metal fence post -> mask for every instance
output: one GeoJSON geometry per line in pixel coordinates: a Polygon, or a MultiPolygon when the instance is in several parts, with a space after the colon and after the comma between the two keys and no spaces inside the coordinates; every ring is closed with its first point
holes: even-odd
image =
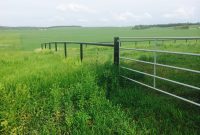
{"type": "Polygon", "coordinates": [[[57,43],[55,41],[55,50],[57,53],[57,43]]]}
{"type": "Polygon", "coordinates": [[[120,45],[119,41],[119,37],[114,37],[114,64],[118,66],[119,66],[119,45],[120,45]]]}
{"type": "Polygon", "coordinates": [[[67,58],[67,46],[65,41],[64,46],[64,50],[65,58],[67,58]]]}
{"type": "Polygon", "coordinates": [[[51,43],[49,43],[49,48],[51,51],[51,43]]]}
{"type": "Polygon", "coordinates": [[[83,57],[83,44],[81,42],[80,47],[80,57],[82,63],[83,57]]]}

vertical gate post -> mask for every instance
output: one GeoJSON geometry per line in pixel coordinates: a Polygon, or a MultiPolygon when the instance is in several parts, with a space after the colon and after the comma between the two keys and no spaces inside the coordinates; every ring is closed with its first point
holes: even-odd
{"type": "MultiPolygon", "coordinates": [[[[156,88],[156,82],[157,68],[156,66],[157,62],[157,54],[155,51],[153,55],[154,55],[154,60],[153,64],[154,62],[153,67],[153,71],[154,69],[153,73],[154,77],[153,78],[153,87],[156,88]]],[[[157,38],[154,42],[154,50],[157,50],[157,38]]]]}
{"type": "Polygon", "coordinates": [[[67,46],[65,41],[64,46],[64,50],[65,58],[67,58],[67,46]]]}
{"type": "Polygon", "coordinates": [[[119,66],[119,48],[120,44],[119,41],[119,37],[114,37],[114,64],[118,66],[119,66]]]}
{"type": "Polygon", "coordinates": [[[83,57],[83,44],[81,42],[80,47],[80,57],[82,63],[83,57]]]}
{"type": "Polygon", "coordinates": [[[57,42],[55,42],[55,50],[57,53],[57,42]]]}

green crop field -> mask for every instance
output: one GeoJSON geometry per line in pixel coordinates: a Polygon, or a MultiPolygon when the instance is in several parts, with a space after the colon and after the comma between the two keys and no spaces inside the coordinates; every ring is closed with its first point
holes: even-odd
{"type": "Polygon", "coordinates": [[[164,28],[151,28],[143,30],[135,30],[130,27],[120,28],[122,27],[101,28],[69,27],[65,27],[63,28],[51,28],[47,29],[37,28],[27,29],[29,28],[19,29],[0,29],[0,46],[5,45],[9,46],[8,45],[16,46],[21,50],[31,50],[38,48],[39,46],[42,42],[57,41],[65,41],[69,40],[74,41],[81,41],[108,42],[112,42],[114,37],[117,36],[151,36],[149,37],[157,36],[155,37],[169,36],[173,37],[174,36],[199,36],[200,34],[200,30],[195,27],[194,28],[186,29],[164,28]]]}
{"type": "MultiPolygon", "coordinates": [[[[112,48],[89,46],[84,46],[84,58],[82,63],[79,58],[79,45],[68,45],[68,57],[64,59],[63,45],[59,45],[58,52],[51,50],[40,50],[40,43],[54,41],[77,41],[100,42],[113,42],[113,38],[119,36],[141,36],[160,37],[164,36],[175,37],[193,36],[200,37],[200,29],[196,26],[188,29],[162,28],[157,27],[140,30],[135,30],[130,27],[111,27],[99,28],[81,27],[35,28],[0,28],[0,134],[64,134],[68,135],[109,134],[115,135],[122,134],[140,135],[147,134],[171,134],[200,135],[200,108],[135,84],[118,77],[118,68],[113,63],[113,52],[112,48]]],[[[171,41],[157,44],[157,49],[174,51],[200,53],[200,41],[176,41],[178,42],[171,41]]],[[[180,56],[170,56],[158,54],[158,62],[178,66],[200,70],[200,58],[195,58],[180,56]]],[[[180,72],[176,70],[167,70],[162,68],[158,68],[158,74],[176,80],[200,87],[200,74],[195,75],[184,72],[180,72]]],[[[168,91],[200,103],[200,92],[159,81],[158,87],[168,91]]],[[[132,51],[122,51],[120,55],[130,57],[141,60],[152,61],[153,55],[148,53],[140,53],[132,51]]],[[[149,73],[153,71],[152,67],[134,62],[124,61],[121,64],[149,73]]],[[[120,71],[145,83],[152,83],[151,79],[139,74],[130,74],[129,72],[120,70],[120,71]]],[[[140,48],[152,48],[154,44],[138,43],[125,43],[121,46],[140,48]]]]}

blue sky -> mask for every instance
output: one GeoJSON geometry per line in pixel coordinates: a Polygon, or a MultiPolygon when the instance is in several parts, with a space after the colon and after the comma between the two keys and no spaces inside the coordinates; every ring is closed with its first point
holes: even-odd
{"type": "Polygon", "coordinates": [[[67,25],[97,26],[131,26],[139,24],[153,24],[168,23],[191,22],[200,22],[200,0],[0,0],[0,26],[44,26],[67,25]]]}

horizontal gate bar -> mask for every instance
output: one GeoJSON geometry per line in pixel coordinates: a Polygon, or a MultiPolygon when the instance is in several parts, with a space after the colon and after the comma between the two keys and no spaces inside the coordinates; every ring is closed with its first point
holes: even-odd
{"type": "Polygon", "coordinates": [[[155,65],[165,67],[176,69],[186,71],[195,73],[199,73],[200,75],[200,71],[196,70],[195,70],[184,68],[173,66],[162,64],[150,62],[139,60],[131,58],[121,57],[119,58],[122,59],[127,60],[134,61],[147,64],[155,65]]]}
{"type": "Polygon", "coordinates": [[[131,71],[135,72],[149,76],[154,77],[158,79],[164,80],[169,82],[173,83],[187,87],[198,90],[200,90],[200,88],[198,87],[183,83],[172,80],[157,76],[143,72],[136,70],[121,66],[119,67],[130,71],[131,71]]]}
{"type": "Polygon", "coordinates": [[[155,88],[151,86],[138,81],[132,79],[121,75],[122,78],[126,79],[139,84],[147,87],[153,89],[157,91],[165,94],[176,98],[186,102],[190,103],[199,107],[200,107],[200,104],[195,102],[182,97],[176,95],[165,91],[161,90],[157,88],[155,88]]]}
{"type": "MultiPolygon", "coordinates": [[[[144,39],[146,40],[125,40],[123,41],[119,40],[124,43],[125,42],[147,42],[152,41],[150,42],[154,41],[156,40],[149,39],[144,39]]],[[[159,39],[157,40],[155,41],[173,41],[169,39],[159,39]]]]}
{"type": "Polygon", "coordinates": [[[151,52],[163,53],[174,54],[183,55],[196,56],[200,56],[200,54],[196,53],[192,53],[180,52],[173,52],[169,51],[155,50],[144,49],[130,48],[124,48],[120,47],[120,49],[125,50],[133,50],[138,51],[151,52]]]}
{"type": "Polygon", "coordinates": [[[120,41],[122,39],[151,39],[155,40],[160,39],[167,39],[180,40],[196,40],[200,39],[200,37],[119,37],[120,41]]]}

